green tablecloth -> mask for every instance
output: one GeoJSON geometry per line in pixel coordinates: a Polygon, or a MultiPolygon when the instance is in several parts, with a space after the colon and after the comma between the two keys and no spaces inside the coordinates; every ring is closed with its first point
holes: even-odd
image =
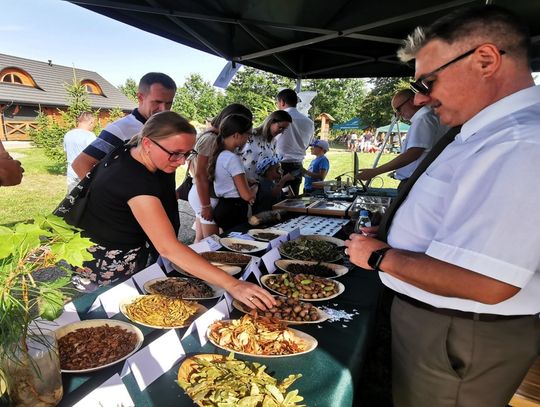
{"type": "MultiPolygon", "coordinates": [[[[351,320],[293,326],[315,337],[318,341],[318,347],[308,354],[282,358],[260,358],[237,355],[239,359],[255,361],[265,364],[270,372],[280,379],[294,373],[300,373],[304,376],[295,382],[291,389],[297,388],[304,399],[304,403],[311,407],[352,406],[355,389],[362,388],[359,379],[369,340],[373,330],[378,301],[381,290],[381,283],[376,273],[355,268],[339,279],[346,287],[345,292],[337,298],[314,304],[344,311],[350,314],[357,313],[351,320]]],[[[179,363],[154,382],[141,393],[132,375],[126,376],[123,380],[136,406],[193,406],[192,402],[176,383],[179,363]]],[[[63,374],[64,396],[60,406],[71,406],[101,384],[115,373],[120,373],[123,363],[119,363],[111,367],[87,374],[63,374]]],[[[82,319],[106,318],[104,311],[100,308],[92,312],[87,312],[94,299],[106,289],[100,289],[97,293],[88,294],[75,300],[75,304],[82,319]]],[[[201,353],[226,353],[209,343],[202,348],[195,333],[181,342],[188,356],[201,353]]],[[[139,326],[145,336],[144,347],[166,332],[139,326]]],[[[179,339],[183,336],[185,329],[177,329],[179,339]]],[[[213,306],[215,301],[205,301],[204,305],[213,306]]],[[[120,313],[115,319],[126,320],[120,313]]],[[[241,314],[237,311],[233,311],[233,318],[241,314]]]]}

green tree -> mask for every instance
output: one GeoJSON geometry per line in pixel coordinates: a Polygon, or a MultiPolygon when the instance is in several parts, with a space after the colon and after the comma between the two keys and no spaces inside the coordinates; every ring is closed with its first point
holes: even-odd
{"type": "Polygon", "coordinates": [[[409,85],[403,78],[387,77],[389,78],[373,78],[369,80],[370,84],[372,85],[372,89],[364,99],[360,106],[359,113],[359,117],[361,117],[365,124],[375,127],[388,124],[393,114],[391,106],[391,99],[396,90],[401,89],[409,85]]]}
{"type": "Polygon", "coordinates": [[[224,98],[222,94],[218,91],[208,82],[204,80],[200,74],[191,74],[186,79],[183,85],[178,88],[172,108],[172,110],[184,116],[190,120],[194,120],[200,123],[204,123],[206,119],[215,116],[223,108],[224,98]]]}
{"type": "Polygon", "coordinates": [[[281,88],[286,87],[294,87],[294,83],[292,79],[265,72],[249,67],[243,67],[236,75],[226,90],[226,104],[235,103],[242,103],[253,111],[255,124],[260,124],[268,114],[276,109],[275,97],[281,88]]]}
{"type": "Polygon", "coordinates": [[[138,86],[134,79],[130,78],[129,78],[125,81],[124,85],[119,85],[118,88],[125,96],[136,103],[138,103],[137,95],[138,87],[138,86]]]}

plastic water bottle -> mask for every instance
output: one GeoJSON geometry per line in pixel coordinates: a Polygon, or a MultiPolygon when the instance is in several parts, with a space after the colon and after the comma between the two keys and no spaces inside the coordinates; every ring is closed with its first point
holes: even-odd
{"type": "Polygon", "coordinates": [[[355,225],[355,230],[354,228],[355,233],[362,233],[360,228],[367,227],[371,227],[371,221],[369,216],[369,212],[366,210],[361,210],[359,216],[359,217],[355,225]]]}

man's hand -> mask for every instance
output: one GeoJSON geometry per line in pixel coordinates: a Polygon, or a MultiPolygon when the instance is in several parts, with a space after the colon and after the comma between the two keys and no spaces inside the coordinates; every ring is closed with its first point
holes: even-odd
{"type": "Polygon", "coordinates": [[[0,158],[0,186],[11,186],[20,184],[22,180],[24,170],[19,161],[11,158],[0,158]]]}
{"type": "Polygon", "coordinates": [[[208,221],[212,221],[213,219],[213,210],[211,206],[206,207],[202,208],[201,209],[201,217],[208,221]]]}
{"type": "Polygon", "coordinates": [[[385,243],[376,239],[358,234],[351,234],[349,238],[345,243],[350,260],[354,264],[365,269],[371,269],[367,262],[372,252],[382,248],[389,246],[385,243]]]}
{"type": "Polygon", "coordinates": [[[294,180],[295,178],[292,174],[288,173],[286,174],[282,177],[282,180],[284,183],[294,180]]]}
{"type": "Polygon", "coordinates": [[[361,180],[369,180],[375,177],[375,176],[379,175],[379,173],[376,168],[363,168],[365,169],[360,169],[357,174],[357,178],[361,180]]]}

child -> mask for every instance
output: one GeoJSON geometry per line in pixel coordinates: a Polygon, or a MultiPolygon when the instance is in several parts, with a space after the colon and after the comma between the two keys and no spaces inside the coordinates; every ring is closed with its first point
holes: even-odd
{"type": "Polygon", "coordinates": [[[293,180],[294,176],[289,173],[283,176],[280,165],[281,157],[277,156],[270,157],[266,157],[258,161],[256,168],[256,172],[259,177],[259,187],[256,200],[252,210],[254,214],[267,210],[271,210],[273,205],[284,199],[284,194],[282,190],[286,182],[293,180]]]}
{"type": "Polygon", "coordinates": [[[323,181],[328,173],[330,166],[329,161],[325,154],[329,149],[329,145],[327,141],[323,140],[315,140],[311,145],[311,154],[317,156],[310,164],[307,170],[303,169],[303,173],[305,178],[304,185],[304,193],[309,193],[313,191],[312,185],[313,181],[323,181]]]}
{"type": "Polygon", "coordinates": [[[257,189],[249,187],[241,157],[238,153],[246,143],[252,131],[252,121],[243,115],[233,114],[224,118],[220,125],[216,148],[210,160],[208,172],[214,183],[214,190],[218,200],[214,213],[216,224],[224,231],[247,221],[248,203],[254,203],[257,189]]]}

